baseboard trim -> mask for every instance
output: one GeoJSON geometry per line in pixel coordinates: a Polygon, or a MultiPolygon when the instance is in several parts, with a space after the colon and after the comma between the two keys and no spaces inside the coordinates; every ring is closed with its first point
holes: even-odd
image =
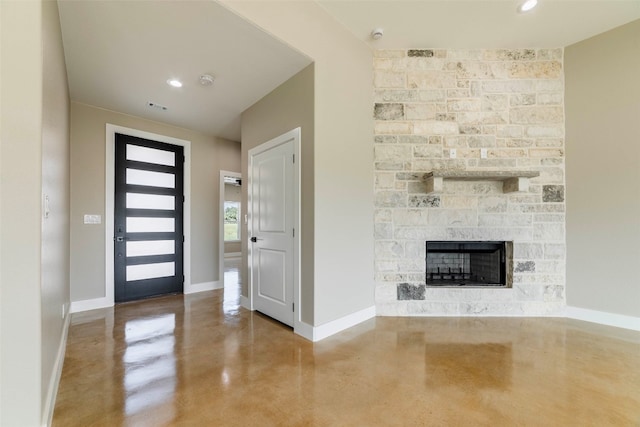
{"type": "Polygon", "coordinates": [[[225,259],[230,258],[237,258],[241,257],[242,253],[240,252],[227,252],[229,253],[224,253],[224,257],[225,259]]]}
{"type": "Polygon", "coordinates": [[[53,372],[47,388],[47,394],[43,411],[42,427],[47,427],[51,426],[53,417],[57,393],[61,377],[65,354],[68,331],[70,323],[71,313],[66,314],[63,324],[63,328],[58,350],[54,364],[53,372]]]}
{"type": "Polygon", "coordinates": [[[640,318],[631,316],[623,315],[600,311],[569,306],[566,306],[566,317],[579,320],[627,329],[638,331],[640,331],[640,318]]]}
{"type": "Polygon", "coordinates": [[[112,307],[114,306],[114,302],[109,300],[106,296],[101,298],[98,298],[86,300],[76,301],[72,301],[70,305],[70,313],[75,313],[97,309],[112,307]]]}
{"type": "Polygon", "coordinates": [[[223,289],[223,284],[219,281],[213,281],[209,282],[204,282],[190,285],[185,287],[183,292],[185,295],[190,294],[207,291],[219,289],[223,289]]]}
{"type": "Polygon", "coordinates": [[[249,298],[242,295],[240,297],[240,305],[244,308],[248,310],[252,311],[251,303],[249,298]]]}
{"type": "Polygon", "coordinates": [[[367,308],[315,327],[303,322],[296,322],[294,328],[294,332],[299,335],[314,342],[317,342],[372,318],[376,317],[376,310],[375,305],[367,308]]]}

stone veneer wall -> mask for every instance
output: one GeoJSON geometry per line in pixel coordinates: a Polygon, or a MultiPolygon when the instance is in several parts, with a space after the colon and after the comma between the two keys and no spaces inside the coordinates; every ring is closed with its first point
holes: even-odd
{"type": "Polygon", "coordinates": [[[546,315],[562,313],[565,305],[564,95],[563,49],[475,50],[380,50],[375,52],[374,66],[375,104],[375,269],[377,314],[384,315],[546,315]],[[425,244],[426,240],[513,240],[513,287],[508,289],[434,288],[425,286],[425,244]],[[502,182],[445,180],[440,194],[425,194],[424,173],[438,169],[457,170],[532,170],[540,172],[526,193],[502,193],[502,182]],[[448,158],[451,147],[457,149],[457,159],[448,158]],[[481,148],[487,148],[487,159],[481,159],[481,148]]]}

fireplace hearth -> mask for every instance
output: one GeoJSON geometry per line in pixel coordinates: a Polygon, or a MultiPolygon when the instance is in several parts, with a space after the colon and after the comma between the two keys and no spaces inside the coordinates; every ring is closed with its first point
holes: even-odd
{"type": "Polygon", "coordinates": [[[508,259],[508,246],[511,247],[511,242],[497,241],[426,241],[426,285],[436,287],[510,287],[507,273],[508,259]]]}

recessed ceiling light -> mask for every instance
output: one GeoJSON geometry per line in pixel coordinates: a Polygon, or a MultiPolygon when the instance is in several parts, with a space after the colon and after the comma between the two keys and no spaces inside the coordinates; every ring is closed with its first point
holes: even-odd
{"type": "Polygon", "coordinates": [[[173,87],[179,88],[183,86],[182,82],[176,79],[169,79],[168,81],[167,79],[167,84],[168,84],[173,87]]]}
{"type": "Polygon", "coordinates": [[[204,74],[200,76],[199,77],[199,81],[202,86],[210,86],[212,85],[214,81],[214,77],[212,75],[208,74],[204,74]]]}
{"type": "Polygon", "coordinates": [[[531,10],[536,6],[538,1],[536,0],[525,0],[518,6],[517,11],[521,13],[527,12],[531,10]]]}

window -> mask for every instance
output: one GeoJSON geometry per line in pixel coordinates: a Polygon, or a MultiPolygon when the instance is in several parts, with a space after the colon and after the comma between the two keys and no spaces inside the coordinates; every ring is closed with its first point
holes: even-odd
{"type": "Polygon", "coordinates": [[[240,202],[230,201],[225,201],[224,206],[224,242],[235,241],[240,241],[240,229],[241,231],[240,223],[240,202]]]}

